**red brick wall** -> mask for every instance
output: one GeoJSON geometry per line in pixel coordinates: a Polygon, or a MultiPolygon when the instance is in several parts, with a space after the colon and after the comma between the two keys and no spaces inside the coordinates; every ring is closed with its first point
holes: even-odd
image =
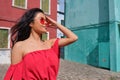
{"type": "MultiPolygon", "coordinates": [[[[57,20],[57,0],[51,0],[51,13],[50,17],[54,19],[55,20],[57,20]]],[[[53,28],[49,29],[48,29],[50,33],[50,38],[56,37],[57,30],[55,29],[51,29],[53,28]]]]}
{"type": "MultiPolygon", "coordinates": [[[[12,0],[0,0],[0,27],[10,27],[14,25],[16,20],[24,13],[26,9],[22,9],[18,8],[12,6],[12,0]]],[[[51,14],[47,16],[49,16],[55,20],[57,20],[57,0],[51,0],[51,14]]],[[[38,7],[39,9],[40,5],[40,0],[28,0],[27,9],[34,8],[34,7],[38,7]]],[[[48,29],[50,33],[50,38],[56,37],[56,29],[52,28],[48,28],[48,29]]]]}
{"type": "Polygon", "coordinates": [[[24,11],[23,9],[19,9],[14,7],[12,7],[12,0],[1,0],[0,3],[0,26],[1,26],[5,27],[3,26],[7,27],[11,27],[14,23],[21,15],[24,11]]]}

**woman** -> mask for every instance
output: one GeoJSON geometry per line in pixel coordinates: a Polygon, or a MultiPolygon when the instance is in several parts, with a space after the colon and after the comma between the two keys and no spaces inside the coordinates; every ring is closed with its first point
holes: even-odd
{"type": "Polygon", "coordinates": [[[24,14],[16,25],[12,27],[11,31],[12,35],[12,39],[11,64],[4,78],[4,80],[56,80],[59,66],[59,50],[58,52],[59,47],[65,46],[77,40],[78,39],[76,35],[62,25],[57,23],[57,22],[52,19],[44,14],[44,13],[41,9],[37,8],[34,8],[29,10],[24,14]],[[45,40],[44,42],[41,38],[41,36],[42,34],[47,32],[46,27],[47,26],[54,26],[60,30],[65,34],[66,38],[45,40]]]}

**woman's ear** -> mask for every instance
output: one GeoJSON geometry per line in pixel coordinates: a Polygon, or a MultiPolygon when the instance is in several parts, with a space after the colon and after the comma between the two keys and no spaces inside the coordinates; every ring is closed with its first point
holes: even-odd
{"type": "Polygon", "coordinates": [[[29,25],[31,28],[33,26],[33,22],[32,21],[29,25]]]}

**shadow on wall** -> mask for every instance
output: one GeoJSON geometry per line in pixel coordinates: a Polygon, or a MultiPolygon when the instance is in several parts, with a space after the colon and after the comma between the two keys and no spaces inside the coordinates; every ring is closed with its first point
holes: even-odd
{"type": "Polygon", "coordinates": [[[94,66],[98,67],[96,66],[100,65],[98,64],[99,62],[99,58],[98,49],[98,44],[89,54],[87,57],[87,64],[94,66]]]}
{"type": "Polygon", "coordinates": [[[109,0],[99,0],[99,20],[100,24],[102,22],[108,22],[109,20],[109,0]]]}

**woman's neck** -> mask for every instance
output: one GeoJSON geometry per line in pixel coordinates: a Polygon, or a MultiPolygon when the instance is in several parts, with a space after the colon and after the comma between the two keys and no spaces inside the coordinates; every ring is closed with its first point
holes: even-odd
{"type": "Polygon", "coordinates": [[[42,34],[39,35],[39,34],[35,32],[31,32],[29,39],[37,41],[41,41],[42,42],[41,36],[42,34]]]}

